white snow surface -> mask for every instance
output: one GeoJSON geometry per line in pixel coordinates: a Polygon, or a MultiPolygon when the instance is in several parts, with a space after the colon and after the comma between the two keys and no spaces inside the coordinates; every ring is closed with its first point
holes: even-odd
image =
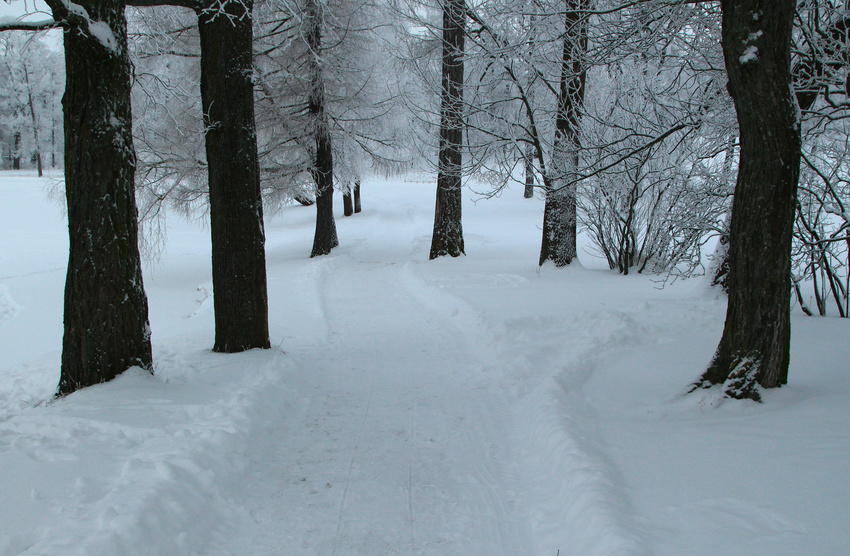
{"type": "Polygon", "coordinates": [[[790,384],[764,394],[765,403],[722,401],[715,390],[682,396],[708,363],[722,330],[726,304],[698,278],[661,287],[652,277],[614,275],[582,250],[582,267],[537,269],[542,200],[524,200],[519,189],[477,203],[469,193],[463,210],[467,257],[427,261],[434,196],[434,179],[364,180],[364,211],[348,219],[336,214],[341,245],[329,256],[309,260],[315,211],[296,205],[266,219],[272,349],[227,355],[214,353],[208,228],[170,216],[167,253],[143,275],[150,302],[155,374],[132,368],[116,380],[51,401],[58,379],[67,237],[62,207],[46,197],[52,182],[24,173],[0,172],[0,555],[525,555],[843,554],[850,548],[850,427],[850,321],[794,315],[790,384]]]}

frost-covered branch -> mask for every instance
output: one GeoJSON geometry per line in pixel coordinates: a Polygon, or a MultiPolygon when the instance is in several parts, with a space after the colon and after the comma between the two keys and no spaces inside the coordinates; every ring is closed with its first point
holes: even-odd
{"type": "Polygon", "coordinates": [[[0,18],[0,32],[5,31],[45,31],[53,29],[64,27],[64,22],[52,19],[39,21],[23,21],[11,18],[0,18]]]}

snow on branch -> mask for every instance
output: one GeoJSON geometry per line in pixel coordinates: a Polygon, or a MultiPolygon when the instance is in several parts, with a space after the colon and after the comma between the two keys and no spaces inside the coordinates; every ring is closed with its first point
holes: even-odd
{"type": "Polygon", "coordinates": [[[104,21],[95,20],[88,13],[84,7],[69,0],[45,0],[53,12],[54,19],[67,22],[67,26],[77,28],[86,32],[95,39],[110,52],[114,54],[119,54],[119,46],[118,41],[108,23],[104,21]]]}
{"type": "Polygon", "coordinates": [[[58,22],[52,19],[40,21],[24,21],[14,18],[0,18],[0,32],[5,31],[43,31],[61,27],[63,26],[63,22],[58,22]]]}
{"type": "Polygon", "coordinates": [[[214,0],[203,3],[205,4],[201,11],[205,14],[212,14],[212,20],[220,16],[225,17],[233,24],[246,18],[251,19],[252,8],[252,4],[243,0],[214,0]],[[233,7],[237,7],[234,11],[233,7]]]}

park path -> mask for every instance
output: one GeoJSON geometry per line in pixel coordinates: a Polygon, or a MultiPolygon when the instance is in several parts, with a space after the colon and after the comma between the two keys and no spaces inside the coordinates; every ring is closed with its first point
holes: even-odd
{"type": "Polygon", "coordinates": [[[433,295],[407,264],[368,261],[370,251],[365,243],[348,255],[362,258],[361,264],[345,264],[345,273],[335,272],[338,262],[331,258],[313,261],[305,268],[317,311],[313,339],[288,348],[286,360],[291,367],[278,418],[256,429],[245,473],[229,486],[233,504],[245,510],[240,520],[219,534],[212,547],[223,554],[531,554],[530,529],[518,499],[522,486],[510,439],[514,435],[508,409],[495,381],[488,380],[486,362],[491,356],[464,331],[463,317],[442,314],[422,302],[433,295]]]}

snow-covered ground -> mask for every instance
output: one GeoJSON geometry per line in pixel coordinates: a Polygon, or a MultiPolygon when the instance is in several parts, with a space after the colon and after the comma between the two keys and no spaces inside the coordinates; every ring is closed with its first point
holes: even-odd
{"type": "Polygon", "coordinates": [[[697,378],[719,340],[725,307],[699,278],[662,287],[650,277],[613,275],[583,252],[584,268],[536,268],[542,201],[522,199],[518,189],[496,199],[464,202],[466,257],[428,262],[434,183],[404,179],[364,182],[364,213],[337,220],[341,244],[330,256],[309,260],[314,209],[289,206],[266,222],[272,350],[226,355],[210,353],[213,334],[208,232],[202,224],[171,216],[167,252],[145,270],[156,362],[155,376],[133,369],[114,381],[50,402],[58,377],[67,236],[60,203],[46,199],[51,183],[25,173],[0,173],[0,510],[0,554],[65,555],[525,555],[846,554],[850,551],[850,321],[794,316],[790,385],[765,395],[765,403],[718,401],[714,394],[681,397],[686,385],[697,378]]]}

